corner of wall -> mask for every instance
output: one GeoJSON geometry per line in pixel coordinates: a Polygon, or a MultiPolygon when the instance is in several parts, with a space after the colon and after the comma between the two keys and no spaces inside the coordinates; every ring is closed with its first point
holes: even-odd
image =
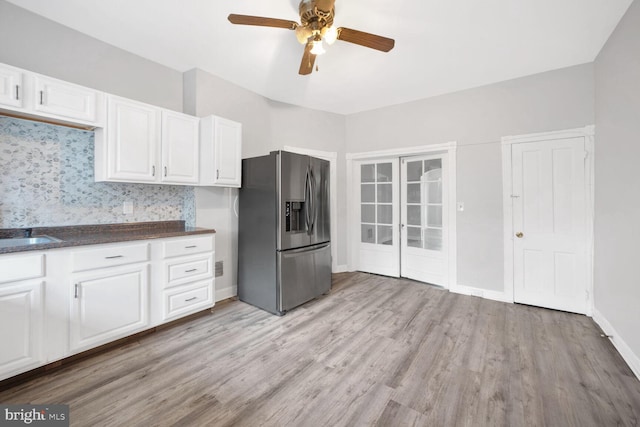
{"type": "Polygon", "coordinates": [[[196,116],[197,110],[197,69],[192,69],[183,73],[183,111],[184,113],[196,116]]]}

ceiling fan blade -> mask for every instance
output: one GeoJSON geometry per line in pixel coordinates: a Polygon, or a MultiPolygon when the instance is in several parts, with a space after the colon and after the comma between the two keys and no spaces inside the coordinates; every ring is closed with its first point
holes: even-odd
{"type": "Polygon", "coordinates": [[[247,25],[260,26],[282,28],[294,30],[298,27],[298,23],[294,21],[280,19],[243,15],[231,14],[227,17],[229,21],[234,24],[247,25]]]}
{"type": "Polygon", "coordinates": [[[396,42],[392,39],[348,28],[340,27],[338,30],[338,35],[337,39],[385,52],[389,52],[394,46],[396,42]]]}
{"type": "Polygon", "coordinates": [[[312,73],[315,61],[316,55],[312,54],[311,51],[313,45],[310,41],[306,46],[302,59],[299,71],[299,75],[307,75],[312,73]]]}

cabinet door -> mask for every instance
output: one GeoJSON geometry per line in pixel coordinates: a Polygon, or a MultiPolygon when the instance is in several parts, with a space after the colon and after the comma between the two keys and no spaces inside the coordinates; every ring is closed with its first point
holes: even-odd
{"type": "Polygon", "coordinates": [[[162,175],[162,183],[197,184],[199,177],[198,173],[199,153],[199,136],[198,132],[199,120],[197,117],[190,116],[183,114],[164,110],[162,113],[162,155],[163,162],[162,175]]]}
{"type": "Polygon", "coordinates": [[[79,351],[121,338],[144,329],[149,323],[149,317],[148,264],[134,266],[110,268],[75,276],[71,288],[73,302],[71,306],[71,348],[73,352],[79,351]]]}
{"type": "Polygon", "coordinates": [[[0,330],[0,380],[35,367],[41,364],[42,360],[41,354],[43,307],[42,297],[43,281],[32,281],[30,282],[21,282],[15,285],[4,285],[0,287],[0,325],[4,325],[0,330]]]}
{"type": "Polygon", "coordinates": [[[215,117],[215,177],[214,181],[215,185],[237,187],[241,187],[242,126],[238,123],[223,118],[215,117]]]}
{"type": "Polygon", "coordinates": [[[157,159],[157,147],[159,139],[160,109],[144,104],[111,96],[108,100],[107,139],[107,179],[111,180],[131,182],[145,182],[152,183],[158,181],[160,172],[156,171],[157,159]]]}
{"type": "Polygon", "coordinates": [[[20,70],[0,64],[0,105],[15,107],[19,108],[23,106],[23,74],[20,70]]]}
{"type": "Polygon", "coordinates": [[[36,111],[66,118],[81,120],[87,122],[92,123],[96,123],[96,112],[99,92],[91,89],[79,86],[42,76],[34,76],[35,91],[34,94],[35,98],[33,104],[36,111]]]}

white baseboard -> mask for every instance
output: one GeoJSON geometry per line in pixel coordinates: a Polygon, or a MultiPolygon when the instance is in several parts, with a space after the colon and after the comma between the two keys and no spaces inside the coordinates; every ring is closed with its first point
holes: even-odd
{"type": "Polygon", "coordinates": [[[610,340],[614,346],[629,366],[637,378],[640,380],[640,357],[634,353],[609,322],[598,310],[594,308],[593,313],[593,320],[600,326],[604,333],[611,336],[610,340]]]}
{"type": "Polygon", "coordinates": [[[232,297],[237,296],[237,287],[227,287],[225,288],[216,288],[215,291],[215,300],[216,302],[224,300],[232,297]]]}
{"type": "Polygon", "coordinates": [[[449,288],[450,292],[466,295],[469,295],[502,302],[514,303],[504,292],[484,289],[461,285],[454,285],[449,288]]]}
{"type": "Polygon", "coordinates": [[[346,265],[337,265],[333,271],[331,272],[334,273],[340,273],[347,272],[348,270],[348,266],[346,265]]]}

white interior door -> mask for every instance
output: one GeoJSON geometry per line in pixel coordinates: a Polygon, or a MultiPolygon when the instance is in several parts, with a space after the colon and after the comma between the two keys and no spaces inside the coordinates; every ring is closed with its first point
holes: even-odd
{"type": "Polygon", "coordinates": [[[585,313],[587,308],[586,215],[586,190],[584,137],[512,144],[512,177],[514,268],[514,301],[527,304],[580,313],[585,313]]]}
{"type": "Polygon", "coordinates": [[[444,153],[435,155],[402,158],[401,192],[401,237],[402,242],[401,253],[401,276],[420,281],[447,287],[449,283],[448,270],[449,263],[448,256],[448,216],[449,194],[448,171],[448,155],[444,153]]]}
{"type": "Polygon", "coordinates": [[[395,158],[382,160],[357,162],[355,169],[355,181],[359,187],[357,205],[359,209],[360,231],[358,270],[376,274],[398,277],[400,272],[399,259],[398,225],[399,221],[399,196],[398,191],[399,175],[398,166],[399,160],[395,158]]]}

